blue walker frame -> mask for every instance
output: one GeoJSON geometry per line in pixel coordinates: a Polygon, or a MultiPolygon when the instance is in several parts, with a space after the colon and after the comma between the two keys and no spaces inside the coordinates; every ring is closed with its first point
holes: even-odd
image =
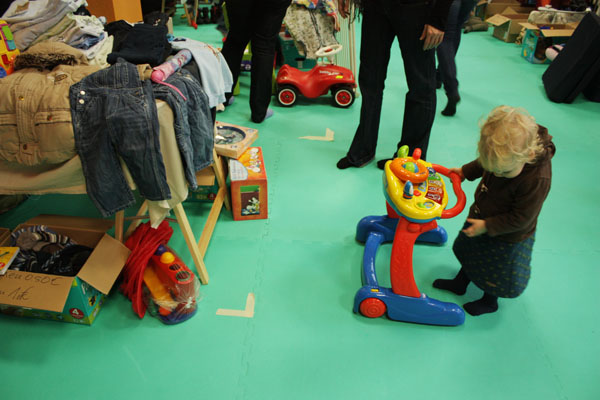
{"type": "MultiPolygon", "coordinates": [[[[387,317],[392,320],[434,325],[456,326],[464,323],[465,317],[463,309],[455,303],[445,302],[429,297],[422,292],[420,297],[413,297],[396,294],[390,289],[379,285],[375,269],[375,258],[380,245],[394,241],[398,219],[385,215],[381,216],[367,216],[360,220],[357,227],[356,240],[366,244],[363,257],[362,280],[363,285],[355,294],[353,311],[360,314],[360,306],[363,301],[370,298],[380,299],[386,306],[387,317]]],[[[446,231],[442,226],[438,226],[434,229],[423,233],[417,238],[417,242],[442,245],[447,242],[448,236],[446,231]]]]}
{"type": "MultiPolygon", "coordinates": [[[[455,303],[445,302],[429,297],[420,291],[416,285],[412,270],[412,250],[415,243],[419,242],[442,245],[448,241],[448,235],[444,228],[437,225],[436,220],[440,218],[451,218],[464,209],[465,198],[460,186],[460,178],[446,168],[438,165],[431,164],[434,174],[439,172],[451,178],[457,198],[457,204],[453,209],[441,212],[441,216],[416,220],[403,215],[395,205],[386,189],[386,179],[384,179],[384,194],[386,198],[388,214],[381,216],[368,216],[361,219],[357,225],[356,240],[365,244],[362,272],[362,286],[355,295],[353,311],[370,318],[376,318],[386,314],[389,319],[400,321],[434,325],[454,326],[464,324],[465,316],[464,310],[455,303]],[[378,282],[375,265],[376,254],[381,244],[393,242],[392,256],[390,263],[390,274],[392,281],[392,288],[381,287],[378,282]]],[[[413,194],[413,185],[408,179],[404,188],[404,199],[411,199],[413,194]]],[[[399,151],[400,162],[404,162],[409,147],[404,146],[399,151]]],[[[419,160],[421,151],[417,148],[413,154],[413,160],[419,160]]],[[[395,174],[393,164],[386,164],[386,171],[395,174]]],[[[402,174],[407,165],[402,163],[402,170],[396,173],[402,174]]]]}

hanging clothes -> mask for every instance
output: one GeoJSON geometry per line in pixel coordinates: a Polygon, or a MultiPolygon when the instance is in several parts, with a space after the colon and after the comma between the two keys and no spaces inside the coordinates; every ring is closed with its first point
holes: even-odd
{"type": "Polygon", "coordinates": [[[309,59],[317,59],[316,53],[319,49],[330,46],[339,45],[334,33],[336,29],[336,9],[332,1],[312,0],[294,0],[288,9],[284,21],[287,29],[293,38],[299,53],[309,59]]]}

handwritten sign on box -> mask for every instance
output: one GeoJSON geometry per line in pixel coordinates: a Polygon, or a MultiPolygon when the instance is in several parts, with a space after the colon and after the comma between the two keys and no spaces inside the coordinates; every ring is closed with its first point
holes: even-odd
{"type": "Polygon", "coordinates": [[[48,310],[58,312],[62,312],[73,281],[73,277],[68,277],[27,272],[9,270],[6,274],[0,277],[0,304],[10,305],[36,309],[48,310]]]}

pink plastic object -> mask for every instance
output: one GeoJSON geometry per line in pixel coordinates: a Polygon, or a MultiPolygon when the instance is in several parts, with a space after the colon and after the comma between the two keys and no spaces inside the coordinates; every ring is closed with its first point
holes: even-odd
{"type": "Polygon", "coordinates": [[[190,51],[186,49],[183,49],[170,59],[164,63],[158,66],[153,68],[153,71],[151,75],[151,80],[156,83],[165,85],[173,89],[179,93],[185,100],[187,100],[185,96],[181,93],[181,91],[174,86],[164,81],[167,80],[166,79],[186,64],[192,59],[192,55],[190,51]]]}

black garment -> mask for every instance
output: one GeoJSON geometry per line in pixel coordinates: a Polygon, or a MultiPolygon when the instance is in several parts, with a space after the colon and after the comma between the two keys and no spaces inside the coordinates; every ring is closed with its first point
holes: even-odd
{"type": "Polygon", "coordinates": [[[147,24],[155,26],[166,26],[168,22],[169,16],[165,13],[163,13],[159,11],[154,11],[147,14],[144,14],[143,19],[144,23],[147,24]]]}
{"type": "MultiPolygon", "coordinates": [[[[427,19],[425,23],[431,25],[436,28],[440,30],[445,31],[446,27],[448,12],[452,0],[438,0],[433,2],[433,5],[427,19]]],[[[363,13],[365,4],[374,0],[349,0],[354,6],[355,13],[363,13]]],[[[398,2],[408,3],[411,1],[409,0],[401,0],[398,2]]]]}
{"type": "Polygon", "coordinates": [[[147,63],[154,67],[164,62],[171,51],[171,46],[166,37],[168,31],[166,25],[161,25],[155,26],[147,24],[138,24],[133,26],[122,43],[120,48],[115,48],[116,50],[109,54],[106,61],[111,64],[116,63],[118,58],[122,58],[131,63],[136,64],[143,64],[147,63]]]}
{"type": "MultiPolygon", "coordinates": [[[[272,96],[272,75],[277,37],[281,27],[287,8],[292,0],[226,0],[226,10],[229,22],[229,30],[226,41],[222,49],[222,53],[233,75],[233,87],[235,87],[239,76],[242,57],[245,48],[251,41],[252,53],[252,62],[250,96],[250,105],[253,122],[263,122],[266,112],[272,96]]],[[[231,93],[227,94],[227,101],[231,97],[231,93]]]]}
{"type": "Polygon", "coordinates": [[[127,22],[123,20],[119,20],[117,21],[111,22],[105,25],[105,30],[109,36],[114,36],[113,47],[113,51],[117,51],[120,50],[128,34],[133,27],[127,22]]]}
{"type": "Polygon", "coordinates": [[[370,0],[363,3],[359,82],[362,98],[360,122],[347,155],[348,159],[353,166],[361,166],[375,156],[378,136],[385,80],[393,41],[397,38],[402,55],[405,73],[409,91],[406,96],[402,134],[398,147],[408,145],[411,153],[416,147],[422,149],[422,158],[426,159],[427,150],[431,128],[434,120],[436,107],[435,53],[433,49],[423,51],[423,41],[419,40],[430,15],[432,7],[430,0],[370,0]]]}

